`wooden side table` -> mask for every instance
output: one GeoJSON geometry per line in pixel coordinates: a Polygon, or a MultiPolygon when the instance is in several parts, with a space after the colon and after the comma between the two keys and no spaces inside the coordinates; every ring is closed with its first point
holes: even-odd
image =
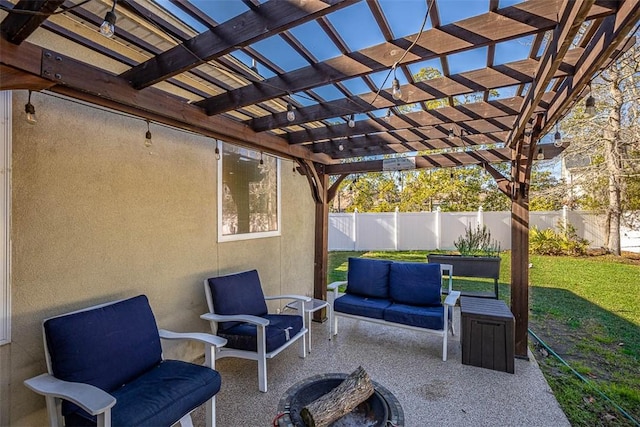
{"type": "Polygon", "coordinates": [[[510,373],[514,373],[514,322],[514,317],[504,301],[470,297],[461,297],[460,301],[461,313],[461,328],[462,360],[463,364],[476,366],[510,373]]]}

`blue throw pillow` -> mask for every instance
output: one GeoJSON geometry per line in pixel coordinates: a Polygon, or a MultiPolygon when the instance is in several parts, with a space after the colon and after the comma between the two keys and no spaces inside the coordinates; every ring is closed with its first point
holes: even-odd
{"type": "Polygon", "coordinates": [[[441,304],[441,272],[439,264],[431,263],[421,263],[395,262],[390,266],[389,290],[391,299],[395,302],[403,304],[421,306],[432,306],[441,304]]]}
{"type": "Polygon", "coordinates": [[[361,258],[349,258],[348,263],[348,283],[346,293],[376,298],[389,298],[389,267],[393,261],[361,258]]]}

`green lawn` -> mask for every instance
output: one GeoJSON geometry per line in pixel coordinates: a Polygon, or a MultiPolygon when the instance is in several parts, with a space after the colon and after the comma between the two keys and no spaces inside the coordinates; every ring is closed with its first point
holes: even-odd
{"type": "MultiPolygon", "coordinates": [[[[574,426],[640,426],[640,261],[608,256],[580,257],[556,257],[531,255],[530,260],[530,329],[545,345],[530,339],[531,348],[560,404],[574,426]],[[565,363],[587,381],[580,379],[565,363]],[[554,357],[555,352],[562,360],[554,357]]],[[[330,252],[327,282],[346,280],[347,260],[349,256],[425,262],[427,251],[381,252],[330,252]]],[[[503,253],[500,280],[500,298],[510,303],[510,253],[503,253]]],[[[491,288],[491,281],[478,282],[455,279],[453,287],[472,290],[491,288]]]]}

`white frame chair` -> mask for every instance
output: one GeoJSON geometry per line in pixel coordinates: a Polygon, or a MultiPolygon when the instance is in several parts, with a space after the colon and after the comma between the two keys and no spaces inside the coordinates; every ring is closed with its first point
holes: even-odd
{"type": "MultiPolygon", "coordinates": [[[[46,363],[48,373],[42,374],[24,381],[25,386],[35,392],[45,397],[48,417],[51,427],[64,427],[64,419],[61,409],[63,400],[69,401],[77,405],[88,413],[97,417],[97,427],[111,427],[111,409],[117,402],[115,397],[103,390],[90,384],[66,381],[56,378],[53,374],[51,358],[48,348],[44,323],[48,320],[104,307],[117,303],[125,299],[100,304],[52,317],[43,320],[43,337],[46,363]]],[[[226,344],[226,339],[207,333],[181,333],[158,329],[159,337],[165,340],[181,340],[185,339],[197,341],[203,343],[205,348],[205,366],[215,370],[215,354],[218,349],[226,344]]],[[[206,427],[216,427],[215,395],[206,402],[206,427]]],[[[183,427],[193,427],[191,416],[192,412],[186,414],[177,422],[183,427]]]]}
{"type": "Polygon", "coordinates": [[[291,300],[295,303],[297,312],[301,315],[303,322],[303,326],[301,330],[280,347],[270,352],[266,352],[266,337],[265,332],[266,328],[269,324],[269,320],[258,316],[250,315],[221,315],[215,313],[212,293],[207,279],[204,279],[204,286],[209,312],[200,316],[201,318],[210,322],[213,333],[217,333],[217,322],[245,322],[256,326],[257,330],[257,352],[225,347],[216,352],[216,358],[233,357],[258,361],[258,389],[262,392],[267,392],[267,359],[273,358],[297,341],[299,341],[299,357],[305,358],[307,353],[305,336],[308,331],[305,318],[304,303],[313,300],[309,297],[300,295],[291,294],[272,296],[264,296],[265,301],[270,300],[291,300]]]}

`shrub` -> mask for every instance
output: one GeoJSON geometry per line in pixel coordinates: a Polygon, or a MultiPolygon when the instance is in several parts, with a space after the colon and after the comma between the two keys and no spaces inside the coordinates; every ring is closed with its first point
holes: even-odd
{"type": "Polygon", "coordinates": [[[491,233],[484,224],[481,228],[479,225],[474,229],[467,225],[465,230],[465,234],[459,237],[454,243],[455,247],[459,251],[461,255],[476,256],[499,256],[500,250],[500,243],[491,239],[491,233]]]}
{"type": "Polygon", "coordinates": [[[580,238],[576,233],[575,229],[571,224],[567,224],[566,229],[560,221],[557,226],[559,230],[548,229],[540,230],[534,226],[531,230],[529,238],[529,250],[531,254],[546,255],[568,255],[575,256],[586,255],[589,243],[586,239],[580,238]]]}

